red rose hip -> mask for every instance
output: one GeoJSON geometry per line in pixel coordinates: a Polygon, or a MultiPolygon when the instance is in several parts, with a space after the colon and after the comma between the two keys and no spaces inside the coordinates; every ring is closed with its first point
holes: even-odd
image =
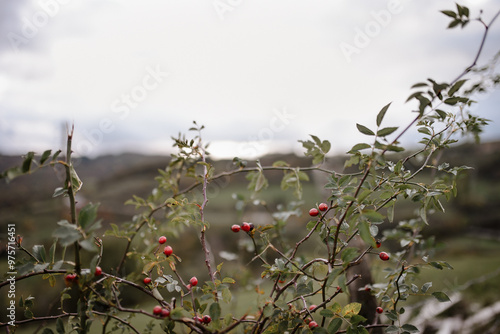
{"type": "Polygon", "coordinates": [[[376,310],[376,312],[380,314],[383,313],[383,308],[379,307],[377,307],[376,310]]]}
{"type": "Polygon", "coordinates": [[[310,330],[311,329],[318,327],[318,325],[316,321],[310,321],[308,327],[309,325],[310,330]]]}
{"type": "Polygon", "coordinates": [[[309,210],[309,215],[315,217],[313,216],[317,216],[319,214],[319,210],[315,208],[313,208],[309,210]]]}
{"type": "Polygon", "coordinates": [[[231,230],[236,233],[240,231],[241,227],[239,225],[235,224],[231,226],[231,230]]]}
{"type": "Polygon", "coordinates": [[[211,317],[208,315],[204,315],[201,320],[201,322],[203,322],[205,324],[209,324],[211,321],[211,317]]]}
{"type": "Polygon", "coordinates": [[[159,244],[164,244],[167,240],[168,239],[164,236],[161,236],[158,241],[159,241],[159,244]]]}
{"type": "Polygon", "coordinates": [[[163,253],[164,251],[164,253],[167,257],[171,255],[172,253],[173,255],[173,250],[171,246],[166,246],[164,249],[163,253]]]}
{"type": "Polygon", "coordinates": [[[328,209],[328,205],[325,203],[320,203],[318,207],[320,211],[326,211],[328,209]]]}
{"type": "Polygon", "coordinates": [[[161,316],[164,317],[164,318],[169,316],[170,315],[170,311],[167,309],[163,308],[161,311],[161,316]]]}
{"type": "Polygon", "coordinates": [[[153,310],[153,314],[156,315],[160,315],[162,312],[162,307],[158,305],[154,307],[153,310]]]}
{"type": "Polygon", "coordinates": [[[251,229],[251,225],[249,223],[245,222],[243,222],[241,226],[241,229],[246,232],[249,232],[251,229]]]}
{"type": "Polygon", "coordinates": [[[389,255],[385,252],[380,252],[379,255],[380,259],[384,261],[390,260],[389,259],[389,255]]]}
{"type": "Polygon", "coordinates": [[[198,279],[196,277],[192,277],[189,282],[190,282],[191,286],[193,286],[193,287],[197,285],[198,283],[198,279]]]}
{"type": "Polygon", "coordinates": [[[102,275],[102,271],[101,267],[97,266],[96,265],[95,272],[95,276],[99,276],[102,275]]]}

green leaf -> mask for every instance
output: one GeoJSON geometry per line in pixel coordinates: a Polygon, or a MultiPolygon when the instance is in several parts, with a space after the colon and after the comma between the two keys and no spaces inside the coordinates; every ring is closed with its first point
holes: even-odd
{"type": "Polygon", "coordinates": [[[457,15],[454,11],[448,10],[444,10],[440,11],[440,12],[447,16],[452,18],[456,18],[457,16],[457,15]]]}
{"type": "Polygon", "coordinates": [[[320,144],[322,145],[319,145],[321,149],[325,154],[329,152],[331,148],[331,143],[329,141],[325,140],[320,144]]]}
{"type": "Polygon", "coordinates": [[[439,109],[436,109],[435,111],[442,120],[446,119],[447,115],[448,114],[444,111],[439,109]]]}
{"type": "Polygon", "coordinates": [[[319,139],[320,138],[314,135],[310,135],[311,137],[314,141],[317,146],[320,146],[321,144],[321,140],[319,139]]]}
{"type": "Polygon", "coordinates": [[[65,332],[64,324],[62,318],[58,318],[56,322],[56,329],[57,333],[62,334],[66,333],[65,332]]]}
{"type": "Polygon", "coordinates": [[[80,233],[75,225],[71,224],[66,220],[61,220],[63,221],[58,222],[59,227],[53,231],[52,236],[59,239],[62,246],[68,246],[81,239],[83,235],[80,233]]]}
{"type": "Polygon", "coordinates": [[[83,207],[80,211],[78,217],[78,222],[82,229],[86,231],[89,231],[96,222],[97,215],[97,211],[100,204],[99,203],[95,204],[90,203],[83,207]]]}
{"type": "Polygon", "coordinates": [[[66,195],[67,193],[67,189],[62,187],[59,187],[55,189],[53,194],[52,197],[54,198],[62,195],[66,195]]]}
{"type": "Polygon", "coordinates": [[[415,85],[411,86],[411,89],[416,88],[423,87],[427,87],[428,85],[428,83],[424,82],[420,82],[422,83],[413,84],[415,85]]]}
{"type": "Polygon", "coordinates": [[[432,287],[432,282],[428,282],[422,285],[424,286],[421,287],[421,291],[424,293],[425,293],[430,289],[428,288],[432,287]]]}
{"type": "Polygon", "coordinates": [[[419,129],[418,127],[418,132],[428,135],[431,135],[431,131],[426,127],[420,127],[419,129]]]}
{"type": "Polygon", "coordinates": [[[46,261],[46,254],[45,250],[44,245],[34,245],[32,249],[34,255],[38,262],[45,263],[46,261]]]}
{"type": "Polygon", "coordinates": [[[261,190],[267,183],[267,181],[264,175],[260,172],[258,175],[255,186],[255,191],[257,192],[261,190]]]}
{"type": "Polygon", "coordinates": [[[389,320],[393,321],[397,321],[398,319],[398,314],[393,310],[390,311],[385,313],[387,314],[385,314],[389,320]]]}
{"type": "Polygon", "coordinates": [[[56,248],[57,242],[55,241],[52,245],[50,249],[49,248],[49,253],[50,261],[51,263],[55,263],[55,258],[56,248]]]}
{"type": "Polygon", "coordinates": [[[447,28],[450,29],[455,27],[459,25],[462,22],[458,19],[454,19],[456,20],[451,21],[447,28]]]}
{"type": "Polygon", "coordinates": [[[434,261],[430,261],[432,262],[427,263],[433,267],[441,270],[445,268],[440,264],[441,263],[434,261]]]}
{"type": "Polygon", "coordinates": [[[32,162],[34,156],[34,152],[28,152],[22,164],[21,170],[23,173],[27,173],[30,170],[32,162]]]}
{"type": "Polygon", "coordinates": [[[433,296],[440,302],[446,302],[451,301],[449,297],[443,292],[433,292],[432,295],[433,296]]]}
{"type": "Polygon", "coordinates": [[[327,281],[326,282],[326,287],[332,286],[331,285],[337,277],[341,272],[342,270],[341,268],[337,268],[337,269],[332,270],[328,277],[327,281]]]}
{"type": "Polygon", "coordinates": [[[330,318],[334,316],[334,312],[330,309],[324,309],[320,311],[320,315],[327,318],[330,318]]]}
{"type": "Polygon", "coordinates": [[[460,98],[458,97],[451,97],[444,100],[444,103],[450,105],[454,105],[460,101],[460,98]]]}
{"type": "Polygon", "coordinates": [[[355,145],[354,145],[348,153],[355,153],[363,149],[366,149],[371,148],[371,145],[370,145],[366,143],[359,143],[355,145]]]}
{"type": "Polygon", "coordinates": [[[463,79],[465,80],[460,80],[458,81],[449,89],[448,94],[450,97],[454,95],[462,86],[467,80],[468,79],[463,79]]]}
{"type": "Polygon", "coordinates": [[[419,332],[419,329],[416,327],[410,324],[404,324],[402,327],[402,329],[410,333],[415,333],[419,332]]]}
{"type": "Polygon", "coordinates": [[[399,128],[397,127],[388,127],[381,129],[377,131],[377,136],[382,137],[388,136],[389,135],[396,131],[399,128]]]}
{"type": "Polygon", "coordinates": [[[219,319],[221,314],[221,308],[219,304],[220,303],[215,302],[210,305],[209,312],[210,316],[214,321],[219,319]]]}
{"type": "Polygon", "coordinates": [[[40,163],[42,166],[44,162],[47,161],[50,156],[52,151],[51,150],[48,150],[44,151],[40,159],[40,163]]]}
{"type": "Polygon", "coordinates": [[[72,186],[74,193],[75,193],[80,190],[83,184],[83,183],[78,176],[73,166],[70,166],[70,173],[72,186]]]}
{"type": "Polygon", "coordinates": [[[336,318],[332,320],[328,326],[327,331],[330,334],[332,334],[337,333],[337,332],[340,328],[342,324],[342,319],[340,318],[336,318]]]}
{"type": "MultiPolygon", "coordinates": [[[[30,319],[34,318],[34,316],[32,312],[33,311],[28,310],[30,309],[25,309],[24,313],[24,317],[28,319],[30,319]]],[[[53,333],[51,329],[50,331],[52,333],[53,333]]],[[[45,332],[46,331],[42,332],[45,333],[45,332]]]]}
{"type": "Polygon", "coordinates": [[[362,305],[359,303],[354,302],[354,303],[347,304],[343,309],[342,311],[342,315],[345,317],[350,317],[354,315],[356,315],[360,312],[361,308],[362,305]]]}
{"type": "Polygon", "coordinates": [[[371,234],[370,229],[369,223],[365,221],[361,221],[358,223],[358,227],[359,233],[363,241],[369,245],[375,248],[376,244],[375,240],[371,234]]]}
{"type": "Polygon", "coordinates": [[[379,127],[382,122],[383,119],[388,109],[392,102],[382,108],[379,112],[376,119],[377,127],[379,127]]]}
{"type": "Polygon", "coordinates": [[[383,215],[376,211],[371,209],[367,209],[362,211],[362,216],[369,220],[371,222],[383,222],[384,218],[385,218],[383,215]]]}
{"type": "Polygon", "coordinates": [[[362,125],[357,123],[356,125],[358,130],[362,133],[366,135],[370,135],[372,136],[376,134],[371,130],[365,126],[362,125]]]}
{"type": "Polygon", "coordinates": [[[233,278],[229,277],[225,277],[222,281],[222,283],[226,283],[231,284],[237,283],[236,282],[233,278]]]}
{"type": "Polygon", "coordinates": [[[344,249],[341,255],[341,258],[343,262],[343,266],[347,266],[351,261],[357,258],[359,253],[359,249],[355,247],[348,247],[344,249]]]}
{"type": "Polygon", "coordinates": [[[391,325],[389,326],[385,329],[386,334],[387,333],[399,333],[399,327],[398,327],[394,325],[391,325]]]}

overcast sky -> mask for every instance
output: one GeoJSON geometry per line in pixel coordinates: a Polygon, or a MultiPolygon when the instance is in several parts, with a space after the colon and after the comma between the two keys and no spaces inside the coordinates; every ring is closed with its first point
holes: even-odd
{"type": "MultiPolygon", "coordinates": [[[[414,116],[411,105],[404,104],[412,84],[431,78],[440,81],[451,81],[473,61],[484,29],[477,21],[463,29],[446,30],[449,19],[438,10],[454,9],[455,1],[384,0],[333,1],[263,0],[156,0],[0,0],[0,153],[17,154],[61,147],[64,124],[75,123],[75,152],[88,156],[126,151],[166,153],[171,146],[170,137],[186,131],[194,120],[206,127],[202,136],[212,143],[211,152],[218,157],[250,157],[275,150],[289,150],[312,134],[331,141],[333,152],[342,153],[365,138],[357,133],[356,123],[372,126],[378,111],[389,102],[393,102],[386,119],[386,126],[405,126],[414,116]]],[[[500,140],[500,94],[498,89],[475,98],[481,103],[473,111],[493,121],[484,135],[485,140],[500,140]]],[[[471,17],[477,17],[482,8],[484,21],[489,21],[500,8],[498,0],[464,0],[458,2],[471,8],[471,17]]],[[[492,27],[479,63],[487,63],[500,48],[500,18],[492,27]]],[[[417,141],[411,133],[402,139],[408,144],[417,141]]]]}

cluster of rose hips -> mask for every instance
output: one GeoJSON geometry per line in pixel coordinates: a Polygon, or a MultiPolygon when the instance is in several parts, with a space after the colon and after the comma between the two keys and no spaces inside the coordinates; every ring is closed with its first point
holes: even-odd
{"type": "Polygon", "coordinates": [[[310,329],[313,329],[319,326],[317,322],[313,320],[309,319],[311,318],[307,318],[304,320],[306,324],[307,324],[310,329]]]}
{"type": "Polygon", "coordinates": [[[202,317],[198,316],[193,317],[193,320],[200,322],[204,324],[209,324],[212,320],[210,316],[208,315],[203,315],[202,317]]]}
{"type": "Polygon", "coordinates": [[[163,306],[158,305],[153,308],[153,314],[157,316],[166,317],[168,317],[170,315],[170,311],[168,309],[161,307],[163,306]]]}
{"type": "Polygon", "coordinates": [[[231,226],[231,230],[236,233],[240,231],[240,229],[248,233],[248,232],[252,231],[255,227],[254,227],[253,223],[244,222],[240,225],[235,224],[231,226]]]}
{"type": "MultiPolygon", "coordinates": [[[[186,289],[192,290],[190,289],[198,284],[198,280],[197,278],[193,276],[190,280],[186,287],[188,288],[186,289]]],[[[167,245],[165,247],[163,252],[167,257],[173,254],[173,250],[171,246],[167,245]]],[[[149,285],[152,281],[151,277],[146,277],[142,280],[145,285],[149,285]]],[[[160,236],[162,237],[159,237],[158,241],[160,245],[165,243],[168,239],[164,236],[160,236]]],[[[97,273],[97,268],[96,271],[97,273]]]]}
{"type": "Polygon", "coordinates": [[[67,274],[64,278],[66,286],[68,287],[73,285],[73,283],[77,283],[78,282],[78,278],[77,274],[73,273],[69,273],[71,274],[67,274]]]}
{"type": "Polygon", "coordinates": [[[309,211],[309,215],[313,217],[318,216],[321,210],[322,211],[326,211],[328,209],[328,205],[325,203],[320,203],[318,206],[318,208],[311,208],[309,211]]]}
{"type": "MultiPolygon", "coordinates": [[[[171,246],[168,245],[164,247],[163,253],[168,257],[173,254],[173,250],[171,246]]],[[[161,236],[158,241],[160,245],[164,244],[167,240],[168,239],[164,236],[161,236]]]]}
{"type": "MultiPolygon", "coordinates": [[[[71,274],[67,274],[64,278],[66,286],[68,286],[68,287],[73,285],[73,283],[77,283],[78,281],[78,277],[76,273],[69,273],[71,274]]],[[[96,277],[102,275],[102,268],[98,266],[96,266],[94,274],[96,277]]]]}

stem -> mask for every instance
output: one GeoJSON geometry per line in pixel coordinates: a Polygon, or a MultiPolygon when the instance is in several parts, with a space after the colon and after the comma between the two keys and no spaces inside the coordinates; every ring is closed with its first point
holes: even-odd
{"type": "MultiPolygon", "coordinates": [[[[73,169],[71,157],[72,153],[72,141],[74,130],[74,126],[72,126],[71,131],[68,133],[67,138],[66,165],[65,163],[67,193],[69,198],[71,223],[78,227],[78,222],[76,216],[76,205],[75,192],[78,191],[74,189],[72,173],[73,169]]],[[[78,299],[80,306],[80,311],[79,315],[80,319],[80,326],[78,329],[78,333],[85,333],[88,331],[87,324],[87,311],[85,296],[79,286],[77,290],[78,299]]],[[[74,242],[75,271],[78,276],[81,277],[81,270],[80,247],[78,240],[74,242]]]]}
{"type": "MultiPolygon", "coordinates": [[[[63,314],[41,317],[35,317],[30,319],[20,320],[14,322],[15,325],[20,325],[36,321],[57,320],[55,319],[73,316],[78,316],[78,313],[63,313],[63,314]]],[[[0,323],[0,327],[7,326],[10,324],[8,323],[0,323]]]]}
{"type": "MultiPolygon", "coordinates": [[[[338,222],[337,225],[334,238],[334,243],[332,251],[332,256],[329,262],[333,265],[335,260],[337,248],[338,239],[340,231],[340,228],[342,224],[346,218],[348,213],[350,209],[354,203],[354,201],[350,201],[345,210],[342,216],[338,222]]],[[[370,171],[372,162],[374,160],[369,160],[362,178],[354,194],[354,197],[357,197],[361,189],[361,188],[368,176],[370,171]]]]}
{"type": "MultiPolygon", "coordinates": [[[[76,209],[75,190],[73,187],[71,171],[72,171],[72,163],[71,159],[72,151],[72,140],[74,128],[73,126],[71,130],[68,134],[67,140],[66,165],[65,163],[66,178],[65,182],[66,184],[68,196],[69,198],[71,222],[72,224],[77,225],[76,213],[76,209]]],[[[81,266],[79,250],[79,246],[78,242],[74,242],[75,250],[75,270],[80,277],[81,273],[81,266]]]]}
{"type": "MultiPolygon", "coordinates": [[[[397,312],[396,310],[398,301],[400,300],[401,295],[399,285],[399,280],[402,276],[405,270],[405,267],[403,263],[401,270],[401,271],[399,275],[395,281],[395,284],[397,289],[398,295],[394,303],[394,310],[397,312]]],[[[394,321],[391,323],[394,324],[394,321]]]]}
{"type": "Polygon", "coordinates": [[[203,201],[200,207],[200,217],[202,228],[200,235],[200,241],[205,254],[205,263],[210,277],[215,289],[213,292],[215,301],[218,299],[217,292],[216,284],[215,283],[216,279],[215,274],[212,270],[210,258],[210,251],[207,244],[206,239],[206,228],[204,216],[204,210],[208,202],[207,192],[208,178],[208,169],[206,161],[206,154],[200,135],[198,146],[200,148],[203,165],[203,172],[202,191],[203,201]]]}

